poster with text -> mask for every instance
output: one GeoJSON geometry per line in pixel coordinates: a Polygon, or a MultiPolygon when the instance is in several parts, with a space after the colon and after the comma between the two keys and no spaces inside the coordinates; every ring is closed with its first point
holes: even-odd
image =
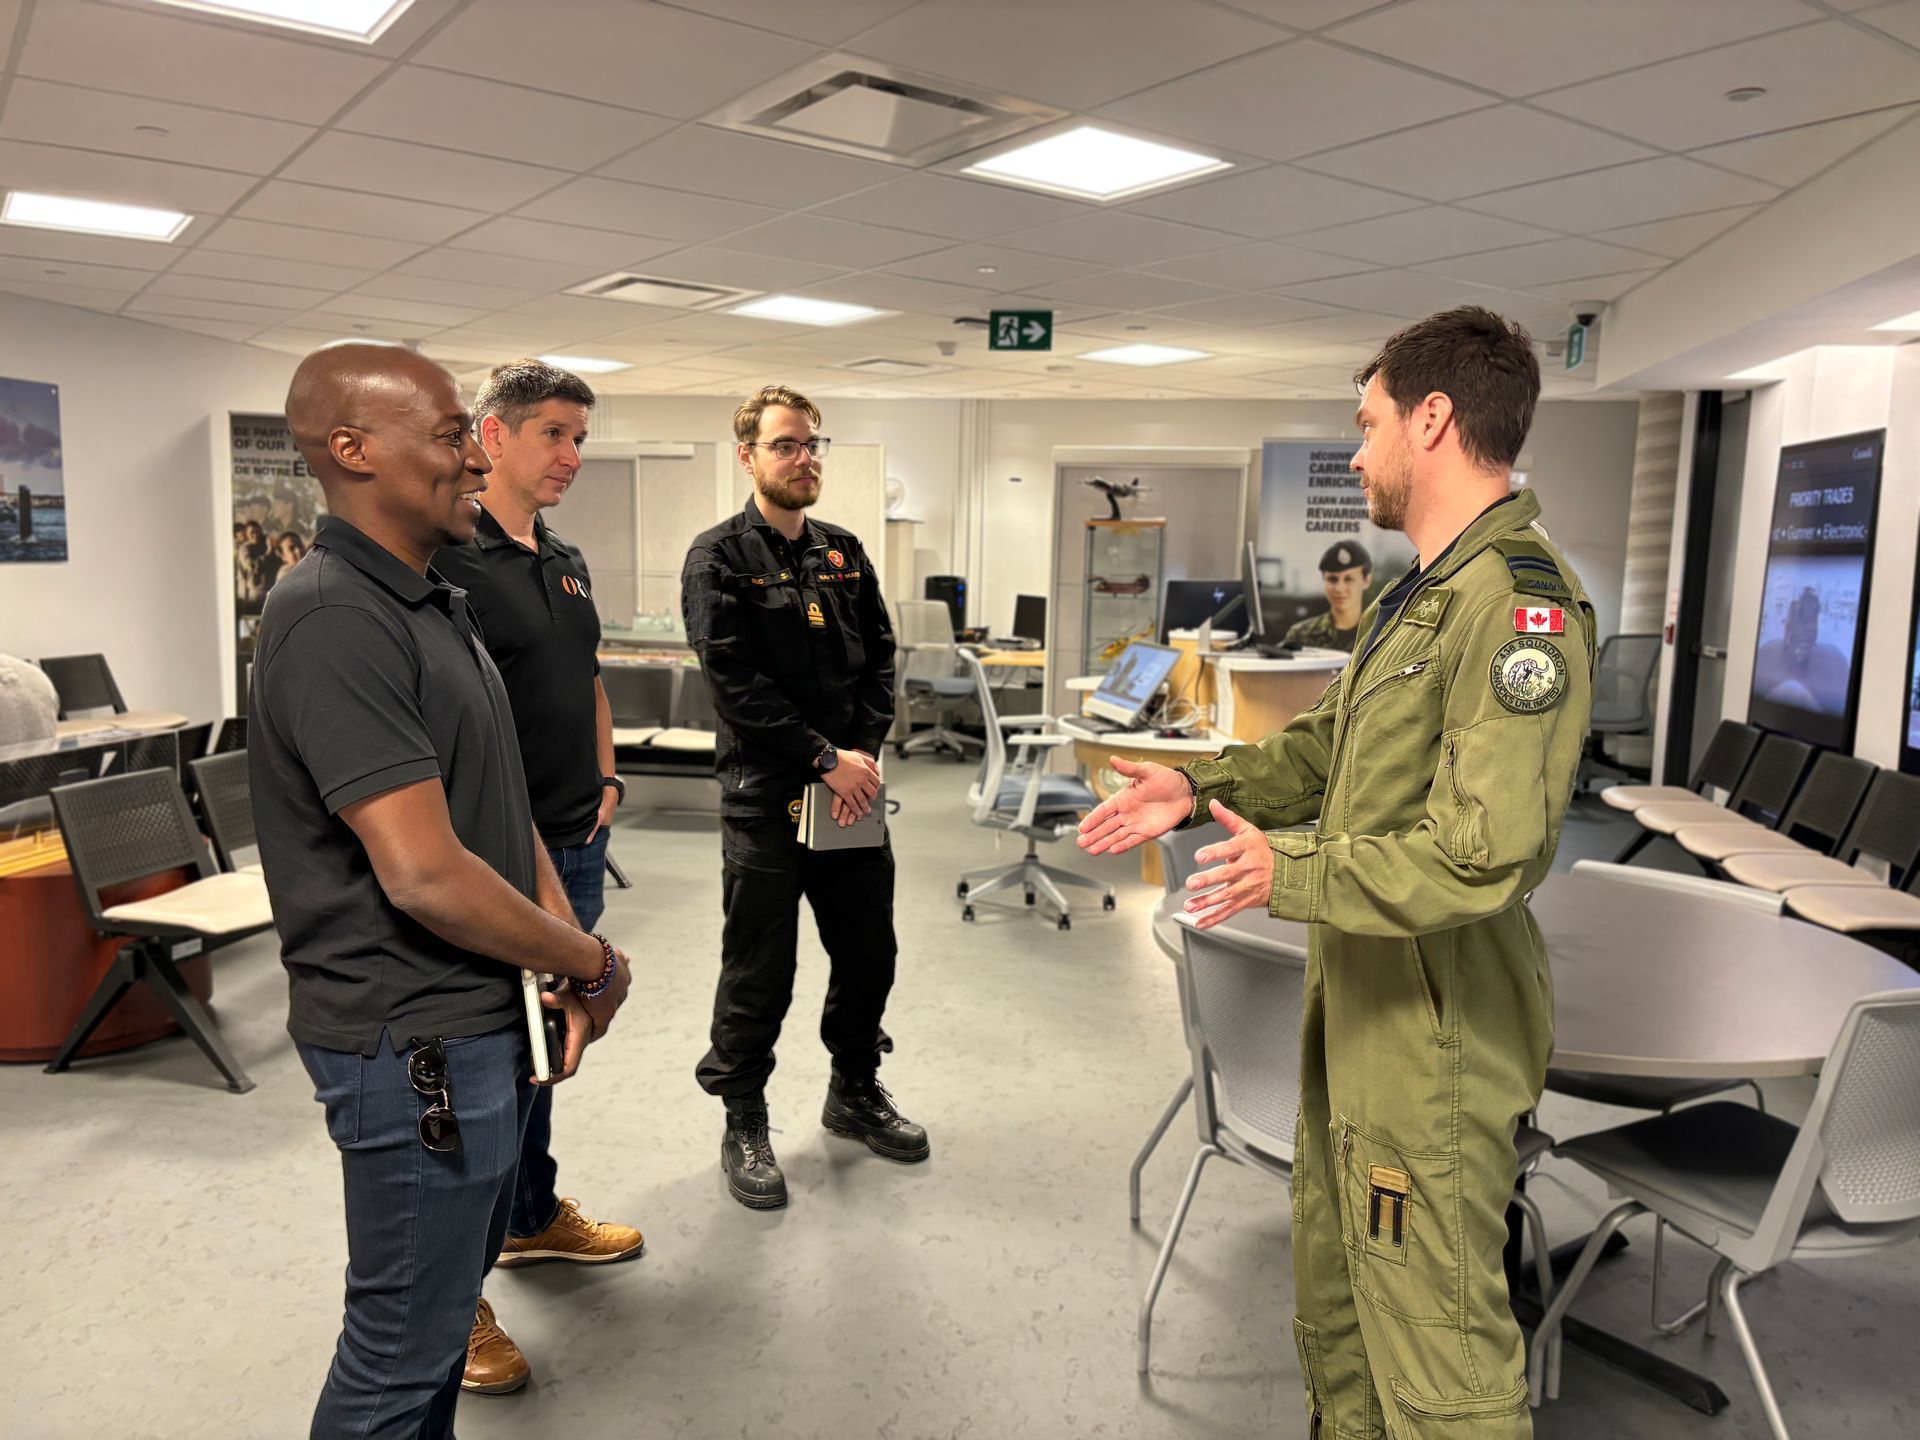
{"type": "Polygon", "coordinates": [[[69,557],[58,387],[44,382],[0,377],[0,563],[65,562],[69,557]]]}
{"type": "Polygon", "coordinates": [[[246,682],[261,610],[273,585],[308,553],[324,505],[320,488],[298,451],[283,416],[233,414],[230,418],[234,590],[237,637],[236,713],[246,712],[246,682]]]}
{"type": "Polygon", "coordinates": [[[1369,603],[1412,564],[1415,550],[1403,534],[1381,530],[1369,521],[1360,477],[1348,467],[1359,445],[1358,439],[1329,441],[1263,441],[1259,514],[1255,541],[1263,614],[1268,635],[1278,640],[1301,622],[1326,614],[1330,604],[1320,565],[1327,552],[1343,542],[1360,547],[1370,562],[1362,604],[1369,603]]]}

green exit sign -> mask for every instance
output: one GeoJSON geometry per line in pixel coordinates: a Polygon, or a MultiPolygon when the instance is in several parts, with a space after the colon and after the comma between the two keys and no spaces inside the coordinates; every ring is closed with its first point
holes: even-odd
{"type": "Polygon", "coordinates": [[[1586,327],[1576,321],[1567,332],[1565,351],[1565,369],[1570,372],[1578,369],[1584,361],[1586,334],[1586,327]]]}
{"type": "Polygon", "coordinates": [[[1050,351],[1053,323],[1053,312],[1047,310],[1025,311],[1011,311],[995,310],[990,313],[989,349],[997,351],[1050,351]]]}

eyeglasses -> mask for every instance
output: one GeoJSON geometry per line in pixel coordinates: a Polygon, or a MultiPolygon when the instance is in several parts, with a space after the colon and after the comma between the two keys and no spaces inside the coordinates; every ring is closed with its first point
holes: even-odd
{"type": "Polygon", "coordinates": [[[804,442],[784,437],[771,442],[747,442],[750,446],[770,449],[781,461],[792,461],[804,447],[811,458],[819,459],[828,453],[831,443],[829,437],[813,437],[804,442]]]}
{"type": "Polygon", "coordinates": [[[443,1042],[437,1038],[428,1041],[413,1040],[408,1043],[416,1047],[408,1057],[407,1068],[409,1080],[416,1092],[428,1096],[438,1096],[438,1101],[424,1112],[419,1118],[419,1134],[422,1145],[434,1153],[457,1154],[461,1152],[461,1135],[450,1092],[447,1061],[443,1042]]]}

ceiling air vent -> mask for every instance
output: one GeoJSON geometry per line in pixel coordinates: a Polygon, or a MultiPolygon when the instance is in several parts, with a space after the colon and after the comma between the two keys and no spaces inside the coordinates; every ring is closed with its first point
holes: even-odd
{"type": "Polygon", "coordinates": [[[873,159],[916,166],[933,163],[1062,117],[1066,112],[1007,95],[846,54],[830,54],[750,92],[707,118],[709,124],[873,159]]]}
{"type": "Polygon", "coordinates": [[[574,295],[656,306],[695,310],[703,310],[745,299],[757,292],[619,272],[572,287],[565,292],[574,295]]]}
{"type": "Polygon", "coordinates": [[[835,368],[867,374],[897,377],[917,376],[954,370],[953,366],[876,356],[839,363],[835,368]]]}

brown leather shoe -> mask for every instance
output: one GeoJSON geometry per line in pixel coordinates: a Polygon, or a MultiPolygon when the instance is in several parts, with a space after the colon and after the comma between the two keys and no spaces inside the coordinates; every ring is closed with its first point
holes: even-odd
{"type": "Polygon", "coordinates": [[[573,1198],[562,1199],[551,1223],[539,1234],[524,1238],[507,1235],[496,1263],[506,1268],[549,1260],[561,1260],[592,1264],[615,1262],[639,1255],[644,1249],[644,1237],[637,1228],[596,1221],[582,1214],[573,1198]]]}
{"type": "Polygon", "coordinates": [[[498,1325],[489,1302],[483,1298],[479,1299],[476,1319],[471,1333],[461,1385],[463,1390],[485,1394],[504,1394],[517,1390],[526,1384],[530,1374],[530,1366],[517,1346],[498,1325]]]}

